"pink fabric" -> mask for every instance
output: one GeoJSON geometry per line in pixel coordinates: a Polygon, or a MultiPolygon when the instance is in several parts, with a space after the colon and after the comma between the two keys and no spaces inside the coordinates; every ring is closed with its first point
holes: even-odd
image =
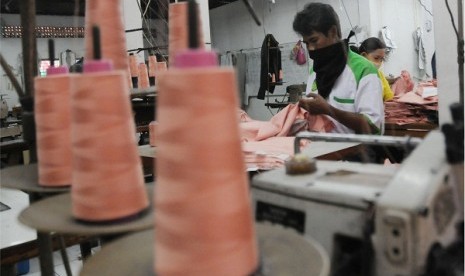
{"type": "Polygon", "coordinates": [[[242,141],[242,147],[244,155],[244,160],[247,168],[250,169],[269,170],[283,166],[286,159],[293,155],[293,151],[294,137],[271,137],[261,141],[242,141]]]}
{"type": "Polygon", "coordinates": [[[392,91],[393,91],[395,96],[399,97],[410,91],[412,91],[414,87],[414,84],[408,71],[404,70],[401,71],[401,76],[397,79],[391,87],[392,91]]]}
{"type": "MultiPolygon", "coordinates": [[[[245,111],[239,110],[238,115],[238,119],[240,123],[242,142],[242,146],[246,167],[250,169],[267,170],[282,167],[287,159],[294,155],[294,142],[296,133],[306,130],[324,132],[331,131],[334,127],[333,123],[327,118],[321,115],[315,116],[310,114],[304,109],[295,104],[291,104],[279,112],[268,121],[260,121],[251,119],[245,111]]],[[[302,140],[301,148],[307,145],[310,141],[302,140]]]]}
{"type": "MultiPolygon", "coordinates": [[[[271,137],[267,139],[259,141],[243,141],[242,146],[246,168],[251,169],[268,170],[284,166],[284,161],[294,155],[294,143],[295,137],[271,137]]],[[[308,145],[311,142],[307,140],[301,140],[301,149],[308,145]]]]}
{"type": "Polygon", "coordinates": [[[418,95],[419,94],[412,91],[403,95],[397,100],[398,102],[414,104],[419,105],[438,104],[438,97],[436,96],[431,97],[423,99],[422,96],[418,95]]]}
{"type": "Polygon", "coordinates": [[[293,136],[298,132],[306,130],[317,132],[330,132],[334,127],[334,123],[326,117],[322,115],[310,115],[310,113],[296,104],[290,104],[271,118],[270,121],[260,121],[251,119],[245,112],[241,111],[239,113],[240,126],[242,139],[246,141],[260,141],[272,137],[293,136]]]}

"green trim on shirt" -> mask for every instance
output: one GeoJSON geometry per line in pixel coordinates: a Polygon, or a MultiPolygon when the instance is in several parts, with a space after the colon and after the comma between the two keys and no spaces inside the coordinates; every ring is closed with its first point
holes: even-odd
{"type": "Polygon", "coordinates": [[[313,92],[317,90],[317,88],[318,90],[317,85],[315,80],[312,84],[311,91],[313,92]]]}
{"type": "Polygon", "coordinates": [[[348,53],[348,58],[347,65],[349,66],[353,73],[358,87],[360,80],[364,77],[370,74],[374,74],[378,75],[378,70],[374,65],[372,62],[360,55],[353,52],[353,51],[349,50],[348,53]]]}
{"type": "Polygon", "coordinates": [[[370,126],[377,131],[373,134],[377,135],[381,135],[381,131],[371,120],[367,115],[363,114],[362,114],[367,121],[370,126]]]}
{"type": "Polygon", "coordinates": [[[354,104],[355,102],[355,100],[353,99],[346,99],[340,98],[333,96],[333,98],[336,102],[346,104],[354,104]]]}

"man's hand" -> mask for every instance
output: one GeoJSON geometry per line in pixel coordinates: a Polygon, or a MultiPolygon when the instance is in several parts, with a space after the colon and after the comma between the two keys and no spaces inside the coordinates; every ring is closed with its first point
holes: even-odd
{"type": "Polygon", "coordinates": [[[315,115],[317,114],[321,114],[330,115],[331,111],[331,107],[327,101],[322,97],[319,95],[315,93],[311,93],[306,97],[308,98],[303,98],[299,100],[299,106],[310,112],[310,113],[315,115]]]}

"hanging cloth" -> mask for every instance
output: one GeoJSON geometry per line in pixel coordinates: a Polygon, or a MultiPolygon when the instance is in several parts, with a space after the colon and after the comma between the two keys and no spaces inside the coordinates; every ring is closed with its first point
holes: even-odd
{"type": "Polygon", "coordinates": [[[276,40],[272,34],[267,34],[262,44],[261,53],[261,65],[260,82],[260,86],[257,98],[264,100],[266,91],[273,93],[275,88],[275,82],[282,81],[282,71],[281,56],[281,52],[279,48],[279,44],[276,40]]]}
{"type": "Polygon", "coordinates": [[[395,42],[392,37],[391,33],[387,26],[384,26],[381,30],[381,37],[386,46],[386,48],[390,51],[397,48],[397,46],[395,42]]]}
{"type": "Polygon", "coordinates": [[[425,52],[423,33],[420,27],[419,26],[413,34],[415,49],[417,51],[418,57],[418,68],[423,71],[426,67],[426,50],[425,52]]]}

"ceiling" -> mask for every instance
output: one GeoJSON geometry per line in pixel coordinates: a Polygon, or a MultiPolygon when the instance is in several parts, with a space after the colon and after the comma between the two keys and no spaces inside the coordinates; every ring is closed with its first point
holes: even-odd
{"type": "MultiPolygon", "coordinates": [[[[36,8],[36,15],[52,15],[71,16],[75,15],[76,11],[79,16],[84,16],[85,6],[85,0],[35,0],[36,8]]],[[[1,13],[8,14],[20,14],[20,0],[0,0],[1,9],[1,13]]],[[[150,9],[154,11],[161,10],[161,7],[168,2],[173,3],[177,1],[171,0],[141,0],[141,6],[145,7],[147,3],[150,3],[150,9]]],[[[209,0],[209,10],[237,1],[238,0],[209,0]]],[[[152,14],[155,16],[160,13],[154,12],[152,14]]]]}

